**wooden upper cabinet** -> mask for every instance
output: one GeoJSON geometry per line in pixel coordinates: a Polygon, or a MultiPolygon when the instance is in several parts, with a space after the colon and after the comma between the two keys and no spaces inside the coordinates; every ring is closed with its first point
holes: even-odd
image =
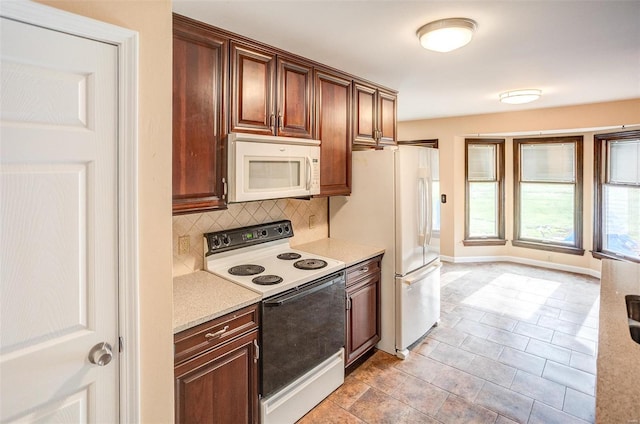
{"type": "Polygon", "coordinates": [[[223,142],[223,101],[226,91],[228,47],[228,40],[211,32],[194,21],[174,15],[173,32],[173,164],[172,168],[173,212],[178,213],[225,208],[223,178],[226,166],[223,142]]]}
{"type": "Polygon", "coordinates": [[[354,143],[374,146],[377,144],[376,137],[377,112],[376,103],[376,88],[356,83],[354,83],[353,92],[354,90],[354,112],[353,116],[354,126],[354,143]]]}
{"type": "Polygon", "coordinates": [[[352,98],[351,79],[346,76],[326,71],[315,71],[316,137],[321,141],[320,177],[321,185],[320,196],[347,195],[351,194],[351,151],[352,139],[351,122],[352,98]]]}
{"type": "Polygon", "coordinates": [[[397,112],[396,108],[397,102],[397,98],[396,94],[378,89],[378,100],[377,104],[378,110],[378,144],[395,145],[397,138],[397,120],[396,116],[397,112]]]}
{"type": "Polygon", "coordinates": [[[274,97],[275,67],[275,55],[267,52],[249,48],[235,42],[231,42],[230,54],[231,58],[231,121],[230,132],[241,132],[268,135],[273,134],[274,123],[275,119],[273,108],[274,97]]]}
{"type": "Polygon", "coordinates": [[[312,138],[313,108],[313,67],[299,61],[291,60],[285,57],[278,57],[277,64],[278,74],[276,118],[277,127],[276,131],[277,135],[292,137],[312,138]]]}
{"type": "Polygon", "coordinates": [[[231,62],[231,132],[240,132],[267,135],[275,135],[306,138],[312,138],[313,96],[312,74],[313,67],[299,61],[290,60],[285,57],[277,57],[275,53],[232,41],[230,50],[231,62]]]}
{"type": "Polygon", "coordinates": [[[354,98],[354,106],[353,117],[354,127],[353,140],[354,144],[373,147],[381,145],[396,145],[396,94],[364,83],[354,82],[353,92],[354,98]]]}

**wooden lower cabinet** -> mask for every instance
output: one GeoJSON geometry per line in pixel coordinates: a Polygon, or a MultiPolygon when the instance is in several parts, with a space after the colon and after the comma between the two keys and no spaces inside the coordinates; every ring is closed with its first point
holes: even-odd
{"type": "MultiPolygon", "coordinates": [[[[258,344],[258,327],[244,334],[219,343],[211,342],[213,347],[176,363],[174,368],[175,386],[175,423],[259,423],[258,396],[259,388],[258,357],[259,353],[258,344]]],[[[234,331],[233,319],[223,323],[234,331]]],[[[191,338],[206,336],[200,332],[192,332],[191,338]]],[[[216,333],[208,331],[205,335],[210,336],[216,333]]],[[[245,318],[248,314],[240,315],[245,318]]]]}
{"type": "Polygon", "coordinates": [[[375,346],[380,339],[380,306],[381,256],[377,257],[353,266],[347,269],[347,285],[346,290],[347,304],[345,354],[345,366],[349,366],[353,362],[375,346]]]}

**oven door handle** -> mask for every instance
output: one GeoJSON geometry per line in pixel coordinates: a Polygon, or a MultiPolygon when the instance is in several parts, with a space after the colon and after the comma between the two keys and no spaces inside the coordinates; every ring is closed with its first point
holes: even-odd
{"type": "Polygon", "coordinates": [[[340,280],[332,279],[329,281],[320,283],[314,286],[309,287],[302,290],[296,293],[280,297],[272,300],[268,300],[264,302],[264,305],[268,307],[277,307],[306,296],[315,292],[319,291],[332,285],[340,280]]]}

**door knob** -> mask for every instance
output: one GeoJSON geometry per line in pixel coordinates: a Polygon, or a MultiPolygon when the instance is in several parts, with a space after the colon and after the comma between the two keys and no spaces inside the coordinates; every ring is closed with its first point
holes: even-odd
{"type": "Polygon", "coordinates": [[[89,361],[94,364],[100,366],[105,366],[110,363],[113,357],[112,348],[110,344],[106,342],[102,342],[95,345],[90,351],[88,357],[89,361]]]}

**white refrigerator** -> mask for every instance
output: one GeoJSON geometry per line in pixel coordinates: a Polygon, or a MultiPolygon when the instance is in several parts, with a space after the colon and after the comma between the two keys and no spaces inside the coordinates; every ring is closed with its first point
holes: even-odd
{"type": "Polygon", "coordinates": [[[405,145],[377,150],[354,151],[352,158],[352,194],[348,196],[338,196],[330,198],[330,237],[381,247],[385,249],[382,264],[381,295],[381,340],[376,347],[404,359],[409,353],[408,347],[417,341],[440,319],[440,270],[438,229],[439,225],[438,150],[426,147],[405,145]]]}

